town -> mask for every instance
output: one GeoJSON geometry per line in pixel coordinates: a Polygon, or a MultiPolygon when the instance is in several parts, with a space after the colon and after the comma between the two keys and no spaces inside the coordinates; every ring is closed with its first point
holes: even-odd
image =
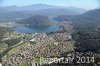
{"type": "MultiPolygon", "coordinates": [[[[38,62],[39,64],[39,57],[60,57],[64,52],[68,52],[73,51],[74,47],[74,41],[71,36],[71,33],[73,32],[71,32],[73,28],[70,24],[63,22],[65,23],[58,24],[58,25],[63,27],[58,28],[60,29],[54,32],[48,33],[38,33],[28,34],[16,32],[7,33],[4,35],[5,39],[4,37],[2,41],[4,41],[10,39],[16,39],[18,38],[22,40],[17,44],[13,46],[10,47],[10,49],[2,58],[3,64],[2,62],[3,66],[10,65],[15,66],[19,66],[28,62],[30,62],[27,64],[32,63],[38,62]],[[66,29],[68,30],[63,30],[66,29]]],[[[4,52],[7,49],[9,48],[5,48],[4,52]]]]}

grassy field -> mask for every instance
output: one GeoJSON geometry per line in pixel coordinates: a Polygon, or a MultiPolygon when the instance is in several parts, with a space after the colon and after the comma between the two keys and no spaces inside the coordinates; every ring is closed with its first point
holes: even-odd
{"type": "Polygon", "coordinates": [[[17,47],[11,49],[8,53],[9,56],[15,54],[19,52],[21,48],[25,48],[24,47],[29,45],[31,43],[28,42],[26,42],[17,47]]]}
{"type": "Polygon", "coordinates": [[[18,65],[21,66],[30,66],[26,63],[22,63],[24,64],[18,65]]]}
{"type": "Polygon", "coordinates": [[[1,52],[3,48],[4,49],[6,46],[7,48],[7,44],[3,43],[0,43],[0,50],[1,52]]]}

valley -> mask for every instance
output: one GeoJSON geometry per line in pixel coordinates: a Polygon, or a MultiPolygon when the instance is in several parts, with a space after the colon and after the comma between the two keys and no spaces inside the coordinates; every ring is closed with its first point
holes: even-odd
{"type": "MultiPolygon", "coordinates": [[[[2,6],[0,2],[0,65],[5,66],[100,66],[100,8],[96,6],[97,2],[96,4],[93,4],[96,1],[89,1],[90,4],[84,5],[85,4],[89,2],[87,1],[83,0],[83,2],[81,1],[68,1],[66,0],[63,2],[63,0],[58,4],[56,3],[60,1],[57,1],[55,2],[56,4],[47,4],[43,2],[44,3],[36,4],[31,4],[23,5],[25,3],[22,1],[23,4],[22,5],[24,6],[21,6],[16,3],[16,5],[10,5],[3,6],[4,4],[3,5],[4,2],[2,0],[2,6]],[[62,4],[60,3],[65,3],[65,4],[60,5],[62,4]],[[77,2],[76,6],[75,4],[77,2]],[[96,5],[93,7],[92,7],[94,5],[96,5]],[[90,5],[92,4],[92,6],[91,6],[90,5]]],[[[18,2],[15,0],[14,0],[14,1],[18,2]]],[[[46,0],[46,1],[50,2],[47,0],[46,0]]]]}

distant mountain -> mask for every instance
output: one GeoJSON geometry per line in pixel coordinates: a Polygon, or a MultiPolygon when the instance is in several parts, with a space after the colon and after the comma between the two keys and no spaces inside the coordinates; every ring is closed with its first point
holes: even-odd
{"type": "Polygon", "coordinates": [[[45,9],[55,7],[55,6],[48,5],[44,4],[33,4],[35,5],[23,6],[19,6],[21,7],[14,5],[10,6],[0,7],[1,12],[7,12],[20,11],[35,11],[45,9]]]}
{"type": "Polygon", "coordinates": [[[37,14],[49,16],[53,16],[66,15],[78,15],[80,13],[73,11],[75,10],[71,10],[64,8],[50,8],[46,9],[40,10],[34,13],[37,14]]]}
{"type": "Polygon", "coordinates": [[[14,5],[10,6],[0,7],[0,11],[1,10],[0,12],[8,12],[19,11],[37,11],[45,9],[54,8],[61,8],[65,9],[70,10],[81,13],[86,12],[86,10],[82,8],[68,7],[57,6],[53,5],[41,4],[32,4],[34,5],[23,6],[19,6],[21,7],[14,5]]]}
{"type": "Polygon", "coordinates": [[[9,20],[13,21],[19,19],[27,18],[31,17],[35,15],[38,15],[51,16],[66,15],[78,15],[83,13],[87,11],[86,10],[81,8],[77,8],[73,7],[74,8],[70,7],[71,8],[67,7],[64,7],[51,5],[41,4],[36,4],[32,5],[26,6],[21,6],[21,7],[13,5],[13,6],[0,7],[0,21],[11,21],[9,20]]]}
{"type": "Polygon", "coordinates": [[[37,11],[50,8],[56,8],[57,6],[50,5],[44,4],[32,4],[34,5],[24,6],[18,8],[25,11],[37,11]]]}
{"type": "Polygon", "coordinates": [[[87,10],[82,8],[70,7],[69,7],[66,9],[73,11],[78,12],[76,13],[82,14],[86,12],[87,10]]]}
{"type": "Polygon", "coordinates": [[[46,16],[36,15],[37,16],[33,16],[29,18],[18,21],[17,23],[26,25],[30,27],[36,27],[34,28],[42,27],[46,27],[51,25],[52,23],[50,19],[46,16]]]}
{"type": "Polygon", "coordinates": [[[30,13],[23,12],[17,11],[13,11],[15,12],[11,12],[1,13],[0,16],[0,21],[7,21],[5,20],[9,21],[9,20],[13,21],[21,19],[30,17],[31,16],[33,15],[30,13]]]}
{"type": "Polygon", "coordinates": [[[100,21],[100,9],[94,9],[96,10],[91,10],[81,15],[73,16],[62,15],[55,18],[54,19],[58,21],[70,21],[78,23],[99,23],[100,21]]]}

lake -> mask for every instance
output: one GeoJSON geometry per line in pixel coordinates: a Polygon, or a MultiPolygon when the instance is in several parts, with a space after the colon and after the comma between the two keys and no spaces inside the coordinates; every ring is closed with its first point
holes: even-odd
{"type": "Polygon", "coordinates": [[[56,25],[54,25],[52,26],[40,28],[33,28],[31,27],[21,26],[14,28],[14,31],[25,33],[35,33],[33,32],[40,33],[46,33],[58,30],[60,28],[56,25]]]}

